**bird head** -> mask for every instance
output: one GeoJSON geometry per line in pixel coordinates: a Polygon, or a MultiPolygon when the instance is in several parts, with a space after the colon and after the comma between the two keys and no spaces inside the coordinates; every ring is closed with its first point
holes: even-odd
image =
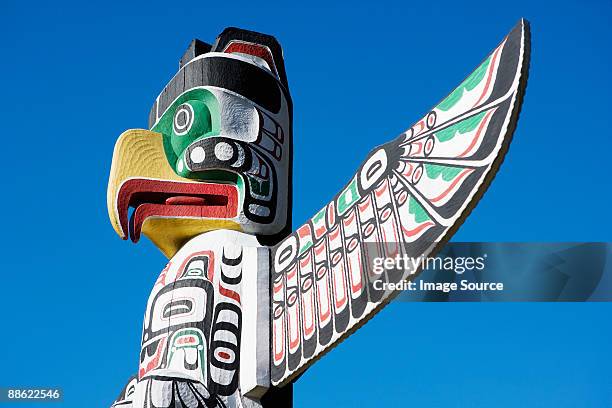
{"type": "Polygon", "coordinates": [[[143,233],[167,256],[171,257],[191,238],[204,232],[217,229],[233,229],[256,235],[263,244],[274,244],[287,233],[290,226],[292,139],[292,104],[288,89],[281,47],[273,36],[228,27],[212,45],[194,39],[181,59],[178,71],[155,100],[149,116],[149,130],[134,129],[124,132],[117,141],[114,150],[108,187],[107,201],[110,220],[119,237],[137,242],[143,233]]]}

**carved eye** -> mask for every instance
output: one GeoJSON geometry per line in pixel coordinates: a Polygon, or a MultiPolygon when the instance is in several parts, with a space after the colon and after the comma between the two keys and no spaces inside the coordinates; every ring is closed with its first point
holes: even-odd
{"type": "Polygon", "coordinates": [[[398,205],[403,205],[406,201],[408,197],[408,194],[406,190],[402,190],[397,197],[397,201],[398,205]]]}
{"type": "Polygon", "coordinates": [[[309,290],[312,287],[313,283],[312,276],[309,276],[305,278],[301,285],[301,288],[303,292],[305,292],[309,290]]]}
{"type": "Polygon", "coordinates": [[[367,238],[374,233],[375,229],[375,226],[373,221],[370,221],[366,223],[368,224],[364,224],[363,233],[365,238],[366,237],[367,238]]]}
{"type": "Polygon", "coordinates": [[[177,107],[173,120],[173,127],[174,133],[178,136],[182,136],[188,133],[191,129],[193,125],[194,121],[195,113],[193,107],[188,103],[183,103],[177,107]]]}
{"type": "Polygon", "coordinates": [[[189,100],[176,107],[172,122],[172,133],[177,142],[185,140],[194,139],[212,131],[211,113],[205,102],[198,100],[189,100]]]}
{"type": "Polygon", "coordinates": [[[296,302],[298,298],[297,292],[298,291],[294,289],[290,291],[292,292],[288,294],[287,298],[287,302],[288,306],[293,306],[296,302]]]}
{"type": "Polygon", "coordinates": [[[279,305],[275,307],[274,312],[274,318],[276,319],[280,318],[283,314],[284,313],[284,309],[282,305],[279,305]]]}
{"type": "Polygon", "coordinates": [[[392,213],[392,209],[388,207],[383,209],[382,210],[380,213],[380,222],[384,222],[388,220],[390,217],[392,213]]]}
{"type": "Polygon", "coordinates": [[[348,239],[347,246],[347,252],[352,252],[358,246],[359,242],[357,238],[356,237],[352,237],[348,239]]]}
{"type": "Polygon", "coordinates": [[[188,299],[175,299],[167,304],[164,308],[162,312],[162,318],[167,319],[172,316],[188,314],[193,310],[193,302],[188,299]]]}
{"type": "Polygon", "coordinates": [[[342,252],[339,250],[332,254],[332,266],[335,266],[341,261],[342,257],[342,252]]]}
{"type": "Polygon", "coordinates": [[[194,140],[207,134],[212,131],[211,111],[204,101],[193,99],[184,102],[176,107],[172,119],[172,127],[170,141],[173,150],[177,157],[180,157],[183,152],[194,140]]]}

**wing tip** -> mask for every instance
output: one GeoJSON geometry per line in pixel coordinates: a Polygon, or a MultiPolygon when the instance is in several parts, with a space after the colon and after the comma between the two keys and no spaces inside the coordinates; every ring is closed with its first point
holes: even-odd
{"type": "Polygon", "coordinates": [[[521,18],[519,22],[522,28],[522,44],[523,52],[520,70],[521,77],[518,91],[521,99],[521,104],[526,90],[529,73],[531,54],[531,26],[529,21],[525,18],[521,18]]]}
{"type": "Polygon", "coordinates": [[[522,31],[522,43],[525,51],[524,56],[527,64],[530,56],[531,36],[531,24],[526,18],[522,17],[517,24],[517,27],[520,27],[522,31]]]}

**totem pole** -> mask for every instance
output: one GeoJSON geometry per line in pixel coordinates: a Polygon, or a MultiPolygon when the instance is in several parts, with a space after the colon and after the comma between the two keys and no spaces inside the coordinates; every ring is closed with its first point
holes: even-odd
{"type": "Polygon", "coordinates": [[[494,51],[454,90],[414,125],[391,141],[373,150],[348,184],[328,205],[291,234],[292,109],[281,47],[273,37],[235,28],[226,28],[212,45],[194,39],[180,61],[179,69],[154,102],[149,118],[149,130],[128,130],[116,141],[108,189],[108,210],[113,227],[122,238],[137,242],[142,232],[170,259],[155,283],[145,311],[139,366],[113,406],[132,407],[232,407],[291,406],[291,383],[300,373],[368,320],[396,295],[396,291],[378,289],[374,282],[392,283],[414,278],[419,268],[377,271],[369,267],[375,257],[426,256],[434,254],[447,241],[477,203],[498,170],[515,129],[526,85],[530,48],[528,23],[522,19],[494,51]]]}

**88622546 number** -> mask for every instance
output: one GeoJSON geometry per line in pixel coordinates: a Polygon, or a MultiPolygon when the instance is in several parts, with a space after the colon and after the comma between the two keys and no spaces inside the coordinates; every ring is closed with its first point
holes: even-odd
{"type": "Polygon", "coordinates": [[[63,391],[59,388],[37,387],[6,387],[4,388],[0,388],[0,402],[7,402],[30,401],[34,400],[42,402],[43,401],[61,401],[63,398],[63,391]]]}

